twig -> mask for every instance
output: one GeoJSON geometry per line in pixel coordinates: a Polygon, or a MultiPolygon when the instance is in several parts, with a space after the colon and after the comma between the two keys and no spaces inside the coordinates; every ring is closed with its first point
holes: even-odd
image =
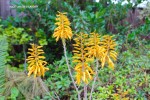
{"type": "Polygon", "coordinates": [[[62,39],[63,46],[64,50],[64,54],[66,61],[66,62],[70,76],[74,86],[78,95],[78,100],[81,100],[79,91],[77,87],[73,78],[73,76],[71,72],[71,70],[67,56],[66,49],[66,44],[64,39],[62,39]]]}
{"type": "MultiPolygon", "coordinates": [[[[41,77],[37,77],[38,83],[39,81],[41,88],[42,86],[42,90],[43,88],[45,92],[48,93],[49,93],[48,87],[47,89],[45,86],[43,85],[45,85],[42,80],[41,77]]],[[[53,96],[49,94],[49,97],[50,95],[52,99],[55,100],[56,100],[53,96]]],[[[59,100],[61,99],[56,98],[59,100]]]]}
{"type": "Polygon", "coordinates": [[[26,53],[25,48],[26,50],[25,45],[26,44],[23,44],[23,48],[24,58],[24,70],[25,74],[27,74],[26,67],[26,53]]]}
{"type": "Polygon", "coordinates": [[[39,80],[40,86],[43,87],[41,88],[45,90],[44,91],[48,93],[49,91],[44,85],[46,84],[43,84],[43,82],[41,78],[42,77],[37,77],[38,82],[39,80]]]}
{"type": "Polygon", "coordinates": [[[35,86],[37,82],[37,78],[32,79],[34,80],[32,89],[32,93],[31,97],[34,98],[35,94],[35,87],[37,86],[35,86]]]}
{"type": "Polygon", "coordinates": [[[88,85],[84,84],[84,100],[87,100],[87,86],[88,85]]]}
{"type": "Polygon", "coordinates": [[[97,58],[96,61],[96,72],[92,86],[91,92],[90,95],[90,100],[92,100],[92,94],[94,90],[95,83],[97,79],[98,75],[98,70],[99,62],[97,58]]]}
{"type": "Polygon", "coordinates": [[[58,100],[60,100],[60,99],[56,92],[53,93],[56,95],[56,96],[58,100]]]}

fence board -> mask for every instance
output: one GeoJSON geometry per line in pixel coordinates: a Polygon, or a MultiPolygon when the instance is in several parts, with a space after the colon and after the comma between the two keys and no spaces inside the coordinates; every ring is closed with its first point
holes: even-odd
{"type": "MultiPolygon", "coordinates": [[[[3,19],[5,19],[9,16],[15,16],[16,15],[16,11],[14,9],[10,8],[10,7],[12,0],[5,0],[0,0],[0,17],[3,19]]],[[[13,1],[17,1],[15,0],[13,0],[13,1]]]]}

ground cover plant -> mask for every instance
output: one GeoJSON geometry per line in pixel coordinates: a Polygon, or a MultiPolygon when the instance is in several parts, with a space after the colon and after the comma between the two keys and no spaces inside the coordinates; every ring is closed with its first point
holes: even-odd
{"type": "MultiPolygon", "coordinates": [[[[149,13],[148,13],[143,16],[136,17],[138,21],[143,20],[145,21],[142,23],[136,23],[136,25],[129,20],[128,21],[129,12],[132,11],[133,17],[135,9],[129,4],[122,6],[121,3],[114,4],[109,1],[102,1],[96,2],[89,0],[84,1],[80,0],[75,1],[69,0],[65,1],[55,0],[47,0],[43,1],[39,0],[35,0],[34,2],[21,0],[20,2],[13,2],[13,5],[38,5],[38,8],[33,9],[29,8],[16,8],[18,15],[23,12],[25,15],[23,16],[9,17],[5,20],[0,20],[0,56],[1,54],[0,63],[0,100],[74,100],[150,100],[150,47],[149,34],[150,28],[148,27],[150,22],[149,13]]],[[[142,14],[146,12],[148,8],[139,12],[142,14]]],[[[138,1],[135,6],[138,4],[138,1]]]]}

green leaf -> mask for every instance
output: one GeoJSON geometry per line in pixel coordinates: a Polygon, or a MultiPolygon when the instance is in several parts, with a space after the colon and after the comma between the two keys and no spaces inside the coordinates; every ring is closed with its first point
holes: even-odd
{"type": "Polygon", "coordinates": [[[5,79],[5,74],[6,60],[8,45],[6,36],[1,36],[0,34],[0,95],[1,97],[3,93],[5,88],[4,89],[5,79]]]}
{"type": "Polygon", "coordinates": [[[39,43],[41,46],[46,45],[48,44],[46,40],[47,39],[41,39],[40,38],[39,43]]]}
{"type": "Polygon", "coordinates": [[[131,32],[128,36],[129,41],[130,40],[134,40],[136,35],[135,35],[134,31],[132,34],[131,32]]]}
{"type": "Polygon", "coordinates": [[[5,100],[5,96],[0,96],[0,100],[5,100]]]}
{"type": "Polygon", "coordinates": [[[11,98],[15,99],[16,100],[16,96],[17,98],[19,94],[19,90],[15,87],[11,88],[11,98]]]}

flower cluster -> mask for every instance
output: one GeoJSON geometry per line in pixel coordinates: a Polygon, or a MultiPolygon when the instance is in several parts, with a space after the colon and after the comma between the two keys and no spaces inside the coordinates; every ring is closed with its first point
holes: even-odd
{"type": "Polygon", "coordinates": [[[88,36],[87,34],[81,33],[79,34],[81,35],[76,35],[78,36],[74,39],[76,43],[72,45],[74,46],[74,47],[73,54],[74,52],[73,60],[74,58],[73,62],[77,63],[75,67],[76,75],[76,80],[77,84],[80,84],[81,80],[85,83],[87,84],[89,79],[92,80],[92,76],[94,73],[94,72],[91,68],[88,63],[94,60],[92,59],[94,58],[89,58],[88,55],[89,57],[88,53],[87,48],[88,50],[87,46],[86,39],[88,36]]]}
{"type": "Polygon", "coordinates": [[[105,63],[106,62],[107,62],[109,67],[113,69],[114,69],[114,64],[112,60],[116,61],[117,59],[117,52],[115,50],[116,45],[117,45],[113,39],[112,40],[113,36],[106,35],[104,36],[103,37],[103,41],[102,39],[101,44],[104,49],[104,55],[101,59],[102,65],[102,69],[104,67],[105,63]]]}
{"type": "Polygon", "coordinates": [[[57,25],[57,29],[56,27],[54,31],[53,37],[56,38],[56,41],[60,40],[59,39],[59,38],[64,39],[69,39],[67,38],[71,39],[72,37],[72,31],[70,27],[70,22],[66,15],[66,13],[64,13],[58,12],[56,20],[58,22],[54,23],[57,25]]]}
{"type": "Polygon", "coordinates": [[[105,63],[108,63],[108,66],[113,69],[114,69],[114,65],[113,60],[115,61],[117,58],[117,53],[115,52],[115,48],[116,44],[114,40],[113,41],[112,36],[106,35],[102,37],[103,38],[102,41],[100,35],[98,33],[92,32],[94,33],[90,33],[90,35],[81,33],[80,35],[76,35],[78,36],[74,39],[76,43],[72,45],[74,46],[74,47],[73,54],[74,52],[73,60],[74,58],[73,62],[76,63],[75,69],[76,73],[76,79],[78,84],[80,84],[81,80],[85,83],[87,84],[89,79],[92,80],[92,79],[94,72],[90,66],[89,62],[93,61],[94,59],[95,58],[100,60],[102,68],[104,67],[105,63]]]}
{"type": "MultiPolygon", "coordinates": [[[[102,69],[104,66],[106,62],[110,68],[114,69],[114,65],[113,60],[114,62],[117,58],[117,54],[115,51],[116,44],[114,40],[112,39],[113,37],[108,35],[104,35],[101,41],[101,37],[98,33],[92,32],[94,33],[90,33],[90,35],[82,33],[81,33],[78,35],[77,33],[75,39],[74,37],[75,44],[73,44],[74,48],[73,53],[73,62],[75,63],[76,79],[76,83],[79,84],[80,84],[82,80],[84,83],[88,84],[89,80],[92,80],[93,78],[94,70],[93,72],[91,65],[90,67],[90,63],[94,61],[95,57],[97,60],[98,58],[101,63],[102,69]]],[[[71,39],[72,37],[72,31],[70,27],[70,22],[67,17],[65,13],[58,12],[56,20],[57,22],[55,23],[57,26],[54,31],[53,37],[56,38],[56,41],[60,40],[58,39],[62,39],[62,41],[65,48],[65,40],[67,39],[71,39]]],[[[65,50],[66,52],[66,49],[65,50]]]]}
{"type": "Polygon", "coordinates": [[[99,58],[103,57],[104,53],[104,48],[100,46],[101,41],[100,40],[100,35],[98,33],[92,32],[94,33],[90,33],[90,35],[88,39],[87,45],[88,47],[87,46],[88,50],[87,48],[88,52],[88,55],[91,57],[99,58]]]}
{"type": "Polygon", "coordinates": [[[45,73],[48,69],[49,71],[49,68],[44,67],[47,63],[48,62],[44,61],[45,57],[41,55],[45,53],[44,52],[41,48],[42,48],[42,46],[38,46],[35,44],[31,44],[31,48],[28,49],[29,52],[27,53],[31,55],[29,56],[28,56],[27,60],[26,58],[28,65],[29,63],[28,69],[29,73],[28,71],[28,76],[30,76],[33,72],[34,76],[34,77],[39,76],[43,76],[43,78],[45,73]]]}

